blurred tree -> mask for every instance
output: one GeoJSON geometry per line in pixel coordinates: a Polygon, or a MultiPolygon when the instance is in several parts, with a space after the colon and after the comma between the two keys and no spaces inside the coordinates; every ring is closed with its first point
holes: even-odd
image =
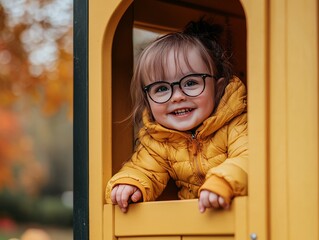
{"type": "Polygon", "coordinates": [[[42,109],[42,113],[47,116],[52,116],[63,106],[68,105],[68,116],[72,121],[73,91],[73,31],[72,26],[73,0],[0,0],[0,173],[0,189],[6,186],[16,187],[22,184],[21,188],[25,189],[32,193],[36,193],[44,179],[44,170],[36,159],[33,152],[33,141],[21,128],[21,124],[12,110],[18,101],[21,106],[21,98],[23,107],[38,106],[42,109]]]}
{"type": "Polygon", "coordinates": [[[72,15],[72,0],[66,0],[62,1],[54,0],[0,0],[0,90],[1,88],[0,103],[3,107],[14,103],[16,99],[22,96],[27,96],[37,104],[42,106],[44,113],[49,114],[54,114],[65,102],[69,107],[69,116],[72,116],[73,83],[72,81],[73,69],[72,40],[73,42],[72,15]]]}

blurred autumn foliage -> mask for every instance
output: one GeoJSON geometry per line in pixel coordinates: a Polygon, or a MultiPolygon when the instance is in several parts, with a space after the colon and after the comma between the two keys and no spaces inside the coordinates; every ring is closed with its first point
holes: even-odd
{"type": "Polygon", "coordinates": [[[33,151],[31,139],[24,135],[20,125],[15,115],[8,111],[0,109],[0,167],[1,171],[0,178],[0,189],[4,187],[9,187],[15,189],[25,189],[28,194],[34,195],[40,187],[45,174],[45,170],[35,159],[33,151]],[[19,173],[23,172],[23,174],[19,173]]]}
{"type": "Polygon", "coordinates": [[[36,194],[45,179],[46,170],[35,157],[33,141],[22,128],[21,123],[16,113],[17,105],[23,110],[31,106],[40,108],[44,116],[49,117],[55,114],[63,107],[67,106],[69,120],[72,121],[73,91],[73,40],[72,17],[73,5],[72,0],[0,0],[0,190],[4,188],[17,188],[24,189],[30,194],[36,194]]]}

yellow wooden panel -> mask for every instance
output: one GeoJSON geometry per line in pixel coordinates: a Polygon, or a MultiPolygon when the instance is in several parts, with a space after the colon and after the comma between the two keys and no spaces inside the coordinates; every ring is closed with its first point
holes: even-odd
{"type": "MultiPolygon", "coordinates": [[[[268,239],[268,205],[268,155],[269,151],[268,146],[269,140],[268,129],[268,101],[269,95],[268,64],[268,49],[269,45],[268,41],[268,14],[269,8],[267,0],[254,1],[250,0],[241,0],[243,6],[246,14],[247,30],[247,77],[248,93],[248,120],[249,124],[248,128],[249,142],[249,175],[248,173],[249,191],[248,218],[249,233],[256,233],[259,239],[268,239]]],[[[248,239],[247,235],[244,239],[248,239]]]]}
{"type": "Polygon", "coordinates": [[[88,23],[89,35],[88,57],[89,69],[89,134],[89,203],[90,239],[94,239],[98,240],[102,239],[103,233],[103,215],[104,193],[106,177],[111,176],[111,166],[104,163],[102,159],[111,159],[112,150],[111,139],[112,127],[111,104],[111,75],[112,77],[111,65],[112,41],[116,26],[121,16],[127,7],[132,1],[126,1],[116,0],[112,1],[96,0],[94,1],[89,1],[89,19],[88,23]]]}
{"type": "Polygon", "coordinates": [[[287,239],[291,240],[308,239],[319,239],[319,233],[318,229],[319,223],[319,212],[318,205],[319,201],[318,158],[318,148],[319,144],[318,137],[318,124],[319,120],[318,115],[318,37],[318,0],[306,0],[302,1],[292,0],[287,5],[287,97],[288,101],[287,106],[287,127],[288,139],[287,152],[289,161],[287,181],[288,183],[289,235],[287,239]]]}
{"type": "Polygon", "coordinates": [[[181,237],[179,236],[140,236],[136,237],[119,237],[118,240],[181,240],[181,237]]]}
{"type": "Polygon", "coordinates": [[[271,9],[270,22],[271,35],[270,44],[270,94],[270,135],[270,192],[270,227],[271,231],[270,235],[270,239],[277,240],[288,240],[288,207],[287,182],[288,166],[289,160],[287,156],[287,84],[289,80],[287,77],[287,68],[286,64],[287,58],[287,46],[286,30],[287,24],[286,20],[287,14],[285,1],[281,1],[273,0],[270,5],[271,9]]]}
{"type": "MultiPolygon", "coordinates": [[[[116,239],[114,235],[114,208],[112,205],[106,204],[105,203],[103,210],[103,240],[114,240],[116,239]]],[[[97,239],[102,239],[101,237],[97,239]]]]}
{"type": "Polygon", "coordinates": [[[182,237],[182,240],[234,240],[234,237],[232,236],[186,236],[182,237]]]}
{"type": "Polygon", "coordinates": [[[235,209],[235,238],[233,239],[238,240],[246,239],[248,235],[248,218],[247,214],[248,208],[248,201],[247,203],[248,197],[238,197],[234,199],[235,209]]]}
{"type": "Polygon", "coordinates": [[[205,213],[201,214],[198,209],[198,202],[195,198],[194,200],[180,200],[174,201],[148,202],[136,204],[132,204],[126,214],[122,213],[116,205],[115,208],[115,236],[129,236],[162,235],[214,235],[233,234],[235,231],[234,227],[235,223],[235,202],[232,206],[230,210],[216,210],[208,209],[205,213]]]}
{"type": "Polygon", "coordinates": [[[118,240],[234,240],[234,237],[230,236],[181,236],[183,237],[179,236],[139,236],[137,237],[119,237],[118,240]]]}

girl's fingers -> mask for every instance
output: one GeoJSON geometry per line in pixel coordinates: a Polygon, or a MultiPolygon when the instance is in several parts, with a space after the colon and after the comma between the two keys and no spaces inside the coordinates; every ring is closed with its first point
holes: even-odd
{"type": "Polygon", "coordinates": [[[223,197],[221,197],[219,196],[218,200],[219,204],[222,208],[227,209],[229,208],[229,204],[227,204],[223,197]]]}
{"type": "Polygon", "coordinates": [[[203,213],[204,211],[205,213],[206,208],[209,208],[210,207],[209,198],[209,194],[210,192],[206,190],[204,190],[200,192],[199,203],[199,211],[203,213]]]}
{"type": "Polygon", "coordinates": [[[111,195],[111,200],[113,204],[117,204],[116,198],[118,187],[119,186],[115,186],[112,190],[111,195]]]}
{"type": "Polygon", "coordinates": [[[119,185],[118,188],[117,192],[116,193],[116,202],[119,206],[121,208],[123,207],[122,200],[122,192],[124,187],[123,185],[119,185]]]}
{"type": "Polygon", "coordinates": [[[218,200],[219,196],[212,192],[210,192],[209,197],[209,202],[211,207],[216,208],[220,208],[220,206],[218,200]]]}
{"type": "Polygon", "coordinates": [[[212,208],[216,209],[221,208],[227,209],[229,208],[229,204],[226,202],[224,198],[212,192],[206,191],[208,190],[205,190],[201,191],[199,199],[199,205],[198,205],[200,213],[201,212],[205,212],[206,208],[212,208]]]}
{"type": "Polygon", "coordinates": [[[137,202],[141,200],[142,196],[142,195],[141,191],[137,188],[136,189],[135,187],[134,192],[131,197],[131,199],[133,202],[137,202]]]}
{"type": "Polygon", "coordinates": [[[129,185],[121,185],[121,184],[114,187],[111,193],[111,199],[113,204],[117,204],[120,208],[122,212],[127,212],[128,207],[130,198],[133,202],[135,202],[139,201],[142,197],[142,194],[140,190],[136,187],[129,185]]]}

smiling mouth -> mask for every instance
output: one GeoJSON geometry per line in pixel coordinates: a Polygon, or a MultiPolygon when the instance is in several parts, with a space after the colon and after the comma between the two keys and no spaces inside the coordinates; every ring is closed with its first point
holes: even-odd
{"type": "Polygon", "coordinates": [[[176,115],[177,116],[181,116],[186,114],[194,110],[190,108],[186,108],[188,109],[181,109],[173,111],[172,114],[176,115]]]}

